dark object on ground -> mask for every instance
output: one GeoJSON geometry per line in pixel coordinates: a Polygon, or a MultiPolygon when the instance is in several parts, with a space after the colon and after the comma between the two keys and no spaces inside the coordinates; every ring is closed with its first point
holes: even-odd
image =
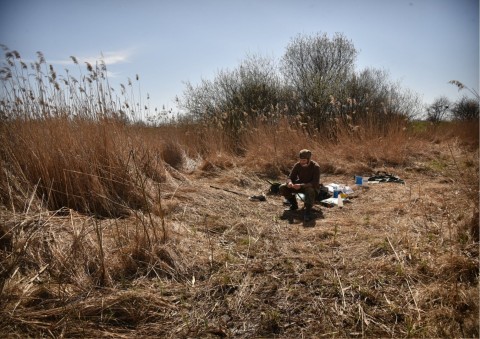
{"type": "Polygon", "coordinates": [[[322,201],[322,200],[330,198],[332,196],[329,192],[328,187],[326,187],[322,184],[320,184],[320,188],[318,193],[316,197],[316,201],[322,201]]]}
{"type": "Polygon", "coordinates": [[[401,179],[397,176],[388,173],[383,171],[377,171],[374,175],[368,178],[368,181],[383,182],[389,182],[405,184],[404,180],[401,179]]]}
{"type": "Polygon", "coordinates": [[[265,195],[261,194],[263,195],[254,195],[249,197],[249,200],[252,201],[266,201],[266,199],[265,195]]]}
{"type": "Polygon", "coordinates": [[[282,183],[277,182],[273,182],[273,183],[268,180],[265,180],[270,184],[269,193],[269,194],[278,195],[280,193],[279,188],[281,184],[282,183]]]}

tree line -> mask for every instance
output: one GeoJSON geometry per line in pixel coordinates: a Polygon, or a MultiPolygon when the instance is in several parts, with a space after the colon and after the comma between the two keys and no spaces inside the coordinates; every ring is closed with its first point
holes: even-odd
{"type": "MultiPolygon", "coordinates": [[[[355,68],[358,52],[351,40],[341,33],[337,33],[330,37],[325,33],[318,33],[311,35],[298,35],[289,42],[281,59],[277,60],[257,55],[247,55],[234,70],[219,70],[212,80],[202,79],[200,83],[195,85],[188,81],[179,106],[186,111],[189,118],[210,123],[215,122],[232,133],[239,133],[250,121],[267,116],[274,120],[275,116],[293,117],[308,130],[326,130],[339,120],[344,121],[351,126],[360,125],[366,121],[379,127],[400,119],[406,120],[420,117],[426,111],[417,94],[401,87],[399,83],[391,80],[387,71],[372,67],[357,71],[355,68]]],[[[428,120],[433,121],[444,119],[448,110],[455,119],[467,120],[478,116],[478,100],[465,97],[453,105],[442,98],[427,107],[426,114],[428,120]]]]}
{"type": "Polygon", "coordinates": [[[394,120],[416,117],[421,111],[420,100],[416,94],[401,87],[397,82],[391,81],[387,71],[374,68],[368,68],[358,71],[354,70],[358,52],[353,43],[341,33],[337,33],[330,37],[323,32],[312,35],[297,35],[288,44],[282,57],[279,61],[256,55],[248,55],[234,70],[220,70],[212,80],[202,79],[198,85],[187,82],[183,97],[180,101],[180,107],[185,110],[190,118],[201,121],[213,121],[221,123],[224,128],[237,131],[249,121],[274,113],[281,116],[295,117],[310,130],[328,128],[334,121],[345,120],[351,125],[360,124],[366,120],[382,125],[394,120]]]}

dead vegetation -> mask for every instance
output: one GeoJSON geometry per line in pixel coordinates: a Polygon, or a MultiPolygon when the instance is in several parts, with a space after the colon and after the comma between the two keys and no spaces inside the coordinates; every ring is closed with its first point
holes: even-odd
{"type": "MultiPolygon", "coordinates": [[[[305,227],[296,221],[292,224],[280,219],[283,199],[269,194],[266,202],[250,202],[247,197],[269,189],[263,171],[272,163],[263,157],[212,155],[188,170],[181,166],[189,161],[181,149],[171,145],[159,152],[173,163],[160,162],[144,172],[138,159],[130,170],[145,179],[134,185],[148,202],[143,209],[122,206],[131,212],[121,217],[100,218],[67,208],[51,210],[35,191],[25,192],[25,200],[14,208],[5,203],[1,213],[1,332],[9,336],[52,337],[156,337],[179,338],[208,337],[430,337],[478,337],[478,211],[473,200],[478,196],[478,154],[451,142],[436,144],[423,144],[422,152],[412,153],[407,166],[385,167],[406,181],[406,185],[387,183],[358,188],[354,184],[352,175],[362,168],[364,176],[376,169],[360,162],[352,164],[343,149],[337,153],[327,147],[317,155],[324,166],[323,183],[344,183],[356,188],[352,200],[341,209],[315,206],[317,218],[313,227],[305,227]],[[216,189],[211,186],[226,188],[240,194],[216,189]],[[175,154],[184,154],[181,162],[175,154]],[[251,168],[252,158],[259,160],[251,168]]],[[[9,178],[5,184],[12,197],[15,185],[9,178]]],[[[279,171],[290,164],[283,163],[279,171]]]]}
{"type": "Polygon", "coordinates": [[[5,338],[48,337],[126,338],[139,337],[185,338],[422,337],[479,338],[478,314],[479,238],[478,223],[479,185],[478,122],[418,126],[402,118],[383,123],[368,115],[370,120],[355,126],[332,120],[335,138],[326,137],[319,130],[306,130],[300,117],[279,116],[278,111],[242,127],[242,133],[228,134],[221,125],[179,120],[150,127],[131,118],[140,113],[129,98],[117,98],[107,84],[105,65],[89,66],[87,74],[78,81],[69,74],[61,80],[39,52],[39,61],[31,65],[35,79],[28,78],[28,66],[12,51],[2,72],[0,110],[0,332],[5,338]],[[248,197],[269,191],[269,181],[283,181],[301,148],[310,148],[322,168],[321,183],[340,183],[352,186],[355,192],[342,209],[315,205],[315,220],[304,226],[298,219],[282,220],[283,198],[268,194],[266,201],[250,201],[248,197]],[[406,184],[389,183],[354,186],[353,175],[369,175],[378,170],[388,171],[404,179],[406,184]]]}

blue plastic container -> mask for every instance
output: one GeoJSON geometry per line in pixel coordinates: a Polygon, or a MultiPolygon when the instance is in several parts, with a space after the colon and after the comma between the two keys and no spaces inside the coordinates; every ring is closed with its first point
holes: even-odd
{"type": "Polygon", "coordinates": [[[363,185],[363,177],[361,176],[355,176],[355,184],[358,185],[363,185]]]}

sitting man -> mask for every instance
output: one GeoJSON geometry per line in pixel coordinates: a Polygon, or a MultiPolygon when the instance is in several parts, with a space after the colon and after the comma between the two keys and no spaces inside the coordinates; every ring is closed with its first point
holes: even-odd
{"type": "Polygon", "coordinates": [[[312,216],[311,212],[313,204],[320,187],[320,168],[317,162],[311,160],[311,151],[304,149],[299,152],[299,160],[293,167],[288,177],[286,184],[282,184],[279,188],[280,194],[286,198],[291,204],[288,210],[293,211],[298,209],[298,206],[296,198],[296,194],[303,193],[305,197],[304,200],[304,217],[305,221],[311,220],[312,216]]]}

